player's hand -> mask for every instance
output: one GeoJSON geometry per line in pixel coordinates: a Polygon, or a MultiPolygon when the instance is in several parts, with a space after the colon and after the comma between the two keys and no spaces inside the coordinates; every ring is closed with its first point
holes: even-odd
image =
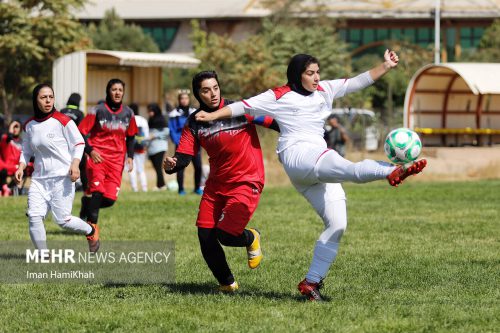
{"type": "Polygon", "coordinates": [[[74,160],[71,165],[69,170],[69,174],[72,182],[75,182],[79,177],[80,179],[79,161],[80,160],[74,160]]]}
{"type": "Polygon", "coordinates": [[[92,150],[90,153],[90,156],[93,162],[97,164],[102,163],[104,159],[101,156],[96,150],[92,150]]]}
{"type": "Polygon", "coordinates": [[[129,173],[133,171],[133,158],[127,157],[126,164],[127,162],[127,169],[129,173]]]}
{"type": "Polygon", "coordinates": [[[166,172],[171,170],[176,166],[177,158],[173,157],[166,156],[163,162],[163,166],[166,172]]]}
{"type": "Polygon", "coordinates": [[[387,49],[384,54],[384,61],[387,68],[390,69],[395,67],[398,65],[399,59],[398,55],[393,51],[389,51],[391,50],[387,49]]]}
{"type": "Polygon", "coordinates": [[[196,121],[208,122],[211,121],[216,120],[212,113],[210,113],[203,111],[199,111],[195,116],[196,121]]]}
{"type": "Polygon", "coordinates": [[[16,170],[14,177],[16,183],[18,186],[21,182],[23,178],[24,174],[24,171],[21,167],[16,170]]]}

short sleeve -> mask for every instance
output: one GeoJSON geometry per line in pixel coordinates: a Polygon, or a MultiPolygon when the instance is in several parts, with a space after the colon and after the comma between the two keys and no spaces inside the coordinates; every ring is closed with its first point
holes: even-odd
{"type": "Polygon", "coordinates": [[[268,91],[247,99],[242,100],[244,107],[245,113],[255,117],[264,116],[269,116],[275,118],[276,107],[277,103],[276,100],[276,96],[272,90],[268,90],[268,91]]]}
{"type": "Polygon", "coordinates": [[[138,133],[138,129],[135,118],[133,115],[130,120],[129,125],[126,132],[126,136],[134,136],[138,133]]]}
{"type": "Polygon", "coordinates": [[[94,109],[94,112],[87,114],[80,123],[78,127],[78,128],[82,135],[86,136],[90,133],[94,125],[96,118],[96,114],[94,109]]]}
{"type": "Polygon", "coordinates": [[[183,127],[183,129],[178,146],[177,147],[176,152],[194,156],[198,153],[199,145],[196,139],[191,131],[187,125],[183,127]]]}

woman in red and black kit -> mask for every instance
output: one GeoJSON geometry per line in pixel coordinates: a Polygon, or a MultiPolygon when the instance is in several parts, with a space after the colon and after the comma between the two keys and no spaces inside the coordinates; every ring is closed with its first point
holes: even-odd
{"type": "MultiPolygon", "coordinates": [[[[86,191],[86,196],[82,196],[82,209],[80,213],[80,217],[87,220],[98,231],[97,224],[100,209],[112,206],[117,199],[121,184],[122,174],[124,167],[125,155],[128,170],[133,170],[134,138],[138,130],[132,109],[122,103],[125,89],[125,83],[119,79],[113,79],[108,82],[106,89],[106,101],[88,113],[78,127],[85,139],[86,143],[85,151],[88,156],[86,168],[88,180],[88,187],[86,191]]],[[[97,231],[92,237],[98,237],[97,231]]]]}
{"type": "Polygon", "coordinates": [[[13,176],[18,166],[22,148],[22,144],[20,135],[21,133],[21,123],[15,119],[9,124],[8,133],[4,134],[0,136],[0,193],[4,196],[8,196],[12,193],[7,183],[7,177],[13,176]]]}
{"type": "Polygon", "coordinates": [[[256,118],[245,116],[209,123],[197,122],[194,117],[200,109],[214,111],[233,102],[224,100],[221,96],[217,74],[213,71],[204,71],[195,75],[192,82],[193,93],[201,107],[189,117],[183,130],[179,144],[173,157],[165,157],[164,166],[167,173],[171,174],[183,169],[188,165],[201,147],[205,149],[209,157],[210,171],[200,204],[197,220],[198,234],[202,255],[220,285],[219,290],[233,293],[238,287],[226,260],[222,246],[246,247],[249,267],[253,269],[258,267],[262,258],[260,243],[260,234],[255,228],[245,229],[256,208],[264,185],[264,169],[262,153],[255,125],[259,124],[279,131],[278,127],[272,118],[266,117],[256,118]]]}

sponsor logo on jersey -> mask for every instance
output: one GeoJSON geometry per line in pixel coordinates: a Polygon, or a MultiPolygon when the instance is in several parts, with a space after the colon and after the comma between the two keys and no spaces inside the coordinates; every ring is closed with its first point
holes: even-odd
{"type": "Polygon", "coordinates": [[[243,131],[248,123],[245,117],[236,117],[238,118],[224,119],[209,123],[209,126],[205,127],[198,127],[197,134],[199,138],[206,138],[208,139],[219,136],[221,132],[234,136],[243,131]]]}

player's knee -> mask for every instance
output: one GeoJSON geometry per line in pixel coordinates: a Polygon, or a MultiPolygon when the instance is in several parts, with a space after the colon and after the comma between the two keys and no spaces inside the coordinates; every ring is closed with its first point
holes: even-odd
{"type": "Polygon", "coordinates": [[[72,217],[73,216],[65,216],[67,217],[59,218],[60,217],[56,218],[55,217],[55,221],[57,225],[64,229],[65,228],[67,228],[67,224],[71,221],[72,217]]]}
{"type": "Polygon", "coordinates": [[[94,224],[97,223],[98,219],[99,211],[98,209],[91,209],[87,217],[88,221],[94,224]]]}
{"type": "Polygon", "coordinates": [[[325,229],[320,236],[320,240],[327,242],[340,242],[341,239],[346,229],[347,225],[347,220],[339,218],[335,219],[331,218],[326,224],[325,229]]]}
{"type": "Polygon", "coordinates": [[[30,226],[34,226],[38,225],[43,224],[43,221],[44,217],[39,215],[28,215],[29,219],[28,221],[29,221],[30,226]]]}
{"type": "Polygon", "coordinates": [[[103,198],[101,202],[101,208],[105,208],[113,206],[115,202],[115,200],[104,197],[103,198]]]}
{"type": "Polygon", "coordinates": [[[216,228],[216,233],[218,241],[223,245],[227,246],[228,245],[232,243],[232,240],[238,235],[233,235],[229,233],[228,232],[218,228],[216,228]]]}

